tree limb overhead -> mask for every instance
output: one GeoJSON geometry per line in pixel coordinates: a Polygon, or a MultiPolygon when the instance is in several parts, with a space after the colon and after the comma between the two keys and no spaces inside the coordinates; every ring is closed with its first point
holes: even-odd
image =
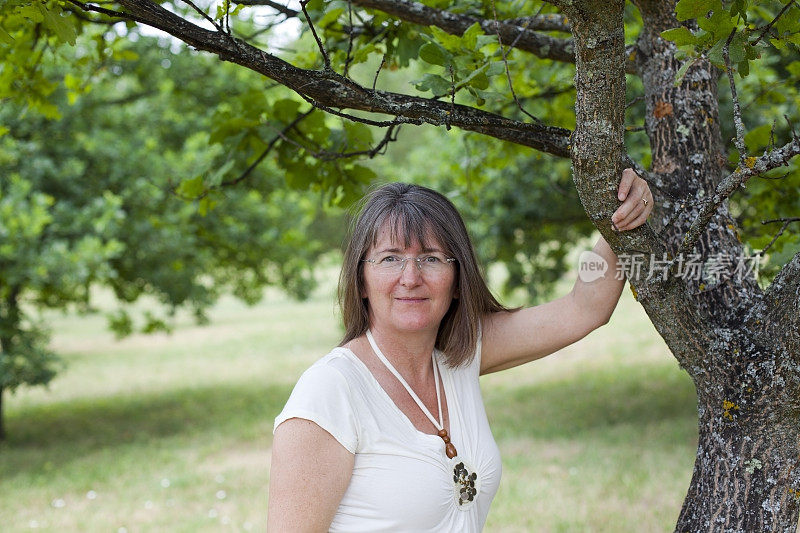
{"type": "Polygon", "coordinates": [[[148,0],[119,0],[120,4],[137,20],[166,32],[196,48],[216,54],[222,59],[244,66],[290,88],[319,108],[357,110],[388,115],[397,118],[395,122],[454,126],[533,148],[560,157],[569,157],[569,130],[557,127],[519,122],[485,111],[462,105],[414,96],[368,89],[330,70],[308,70],[299,68],[225,33],[202,28],[148,0]]]}

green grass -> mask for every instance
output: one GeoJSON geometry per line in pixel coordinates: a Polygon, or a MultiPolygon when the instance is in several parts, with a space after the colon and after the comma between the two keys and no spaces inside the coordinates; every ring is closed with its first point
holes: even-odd
{"type": "MultiPolygon", "coordinates": [[[[8,441],[0,446],[0,530],[5,531],[186,531],[263,531],[266,519],[272,422],[301,372],[336,343],[340,332],[329,287],[307,303],[296,303],[271,290],[263,303],[250,309],[228,298],[214,308],[210,325],[201,328],[180,317],[174,333],[113,340],[100,316],[52,316],[53,347],[64,356],[66,367],[48,389],[23,390],[6,398],[8,441]]],[[[553,357],[483,378],[484,400],[503,459],[503,478],[485,531],[562,531],[635,532],[672,530],[690,478],[696,439],[693,390],[689,377],[682,373],[627,290],[610,324],[553,357]]]]}

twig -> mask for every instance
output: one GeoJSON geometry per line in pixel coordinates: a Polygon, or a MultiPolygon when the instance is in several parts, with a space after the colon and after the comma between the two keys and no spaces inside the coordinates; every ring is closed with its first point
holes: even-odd
{"type": "Polygon", "coordinates": [[[103,25],[112,26],[120,22],[124,22],[126,19],[119,18],[99,19],[93,18],[86,15],[83,11],[71,8],[66,9],[73,15],[82,20],[94,24],[98,24],[103,25]]]}
{"type": "Polygon", "coordinates": [[[353,31],[353,23],[352,4],[351,0],[347,0],[349,22],[348,39],[348,48],[347,50],[343,73],[344,77],[348,77],[348,73],[352,57],[351,55],[352,51],[354,34],[353,31]]]}
{"type": "Polygon", "coordinates": [[[281,137],[287,132],[293,128],[312,113],[316,108],[312,108],[309,110],[299,115],[279,132],[268,144],[264,151],[259,156],[242,174],[233,180],[224,181],[219,185],[224,186],[232,186],[238,184],[249,176],[252,172],[266,157],[281,137]]]}
{"type": "Polygon", "coordinates": [[[736,134],[734,142],[739,152],[739,156],[740,166],[746,155],[746,148],[744,140],[744,127],[742,119],[741,109],[736,89],[733,73],[731,66],[729,52],[729,46],[736,32],[736,28],[734,28],[728,37],[723,49],[723,54],[726,66],[726,72],[728,77],[733,105],[733,115],[736,134]]]}
{"type": "Polygon", "coordinates": [[[379,75],[384,66],[386,62],[386,53],[384,53],[382,57],[381,63],[376,71],[373,81],[372,87],[372,91],[375,92],[376,90],[376,86],[379,75]]]}
{"type": "Polygon", "coordinates": [[[307,152],[314,158],[324,161],[330,161],[361,156],[365,156],[373,158],[382,153],[390,142],[396,141],[397,137],[395,133],[396,126],[390,126],[381,141],[375,146],[367,150],[360,150],[348,152],[334,152],[326,150],[313,150],[306,146],[292,139],[286,135],[285,130],[278,133],[283,140],[307,152]]]}
{"type": "Polygon", "coordinates": [[[763,256],[768,249],[772,246],[783,233],[787,228],[790,223],[800,221],[800,217],[789,217],[787,218],[783,218],[767,220],[761,221],[762,225],[779,222],[783,222],[781,229],[777,232],[771,241],[760,251],[755,254],[759,256],[763,256]]]}
{"type": "Polygon", "coordinates": [[[248,6],[261,5],[272,8],[286,16],[287,19],[299,16],[300,12],[282,4],[269,0],[234,0],[237,4],[248,5],[248,6]]]}
{"type": "Polygon", "coordinates": [[[303,13],[310,28],[314,38],[323,57],[324,65],[325,70],[331,70],[330,61],[328,54],[321,41],[319,37],[308,13],[306,9],[306,6],[310,0],[301,0],[300,5],[303,13]]]}
{"type": "Polygon", "coordinates": [[[453,67],[451,63],[448,63],[448,67],[451,79],[451,97],[450,104],[451,108],[447,115],[445,126],[448,131],[451,129],[450,118],[453,114],[455,103],[454,103],[456,90],[455,81],[455,75],[453,67]]]}
{"type": "Polygon", "coordinates": [[[224,33],[224,30],[217,24],[215,20],[210,17],[206,12],[202,10],[198,7],[190,0],[180,0],[182,1],[191,7],[207,21],[213,25],[213,27],[217,29],[220,33],[224,33]]]}
{"type": "Polygon", "coordinates": [[[81,2],[77,0],[66,0],[69,2],[77,6],[86,11],[96,12],[111,17],[115,17],[126,20],[131,20],[141,22],[139,19],[127,13],[111,10],[90,4],[81,2]]]}
{"type": "MultiPolygon", "coordinates": [[[[521,112],[529,117],[534,121],[541,124],[542,121],[525,110],[518,98],[513,87],[513,83],[511,78],[510,71],[507,59],[507,50],[503,45],[499,29],[495,0],[492,0],[492,7],[496,33],[501,51],[507,79],[510,91],[514,100],[521,112]]],[[[513,48],[523,32],[520,32],[510,47],[513,48]]],[[[525,31],[526,27],[522,29],[525,31]]]]}
{"type": "Polygon", "coordinates": [[[355,122],[359,122],[368,125],[379,127],[388,127],[404,123],[422,124],[422,120],[401,117],[397,116],[393,121],[376,121],[359,117],[345,113],[324,105],[301,93],[296,93],[301,97],[316,108],[327,112],[334,115],[346,118],[355,122]]]}
{"type": "Polygon", "coordinates": [[[640,95],[635,97],[629,102],[625,105],[626,110],[636,103],[644,100],[645,96],[644,95],[640,95]]]}
{"type": "Polygon", "coordinates": [[[532,16],[501,20],[503,23],[523,26],[530,30],[541,31],[558,31],[567,33],[571,33],[571,27],[566,17],[562,14],[537,14],[532,16]]]}
{"type": "Polygon", "coordinates": [[[757,45],[766,34],[780,17],[787,11],[789,7],[795,4],[795,0],[790,0],[774,18],[774,19],[765,26],[764,29],[756,40],[750,45],[754,46],[757,45]]]}
{"type": "Polygon", "coordinates": [[[703,204],[696,219],[694,220],[684,236],[678,254],[685,254],[693,249],[700,237],[702,232],[719,207],[735,190],[746,182],[750,177],[761,174],[771,169],[786,165],[791,158],[800,153],[800,138],[796,136],[781,148],[773,150],[757,159],[750,164],[744,166],[740,166],[718,184],[713,194],[703,204]]]}

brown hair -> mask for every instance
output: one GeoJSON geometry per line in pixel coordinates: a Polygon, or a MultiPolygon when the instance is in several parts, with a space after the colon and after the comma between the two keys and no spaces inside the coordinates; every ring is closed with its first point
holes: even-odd
{"type": "Polygon", "coordinates": [[[367,302],[361,297],[364,288],[362,260],[370,247],[376,243],[379,231],[387,221],[394,236],[405,248],[416,242],[427,247],[432,238],[450,256],[456,258],[456,290],[459,298],[453,300],[440,324],[435,345],[443,353],[449,366],[456,367],[471,361],[476,351],[480,318],[487,313],[507,310],[491,294],[481,274],[464,222],[453,204],[441,194],[429,188],[405,183],[391,183],[373,190],[361,203],[344,256],[338,291],[338,296],[345,329],[342,345],[364,334],[370,326],[367,302]]]}

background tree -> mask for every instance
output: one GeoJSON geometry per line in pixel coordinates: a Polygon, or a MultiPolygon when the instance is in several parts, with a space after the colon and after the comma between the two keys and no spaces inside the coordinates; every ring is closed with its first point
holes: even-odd
{"type": "MultiPolygon", "coordinates": [[[[126,38],[131,26],[145,24],[295,91],[300,100],[230,98],[230,111],[215,118],[211,140],[236,148],[250,162],[271,160],[283,170],[289,187],[323,189],[330,203],[348,203],[374,175],[355,160],[378,154],[405,124],[429,124],[473,132],[504,143],[469,138],[474,147],[459,152],[481,161],[457,166],[485,170],[484,163],[503,161],[514,172],[446,181],[465,193],[465,204],[494,214],[507,205],[515,215],[476,223],[478,232],[510,266],[513,283],[530,282],[529,263],[514,256],[515,244],[544,258],[574,226],[551,224],[539,235],[529,229],[545,209],[529,208],[530,203],[553,201],[536,186],[530,197],[521,176],[563,190],[559,163],[532,164],[515,144],[571,161],[575,191],[588,218],[622,258],[641,253],[643,276],[629,275],[632,290],[698,391],[699,441],[694,474],[676,530],[795,531],[800,510],[800,350],[798,344],[800,261],[797,237],[786,233],[796,219],[799,139],[796,133],[800,7],[794,0],[762,2],[708,0],[601,2],[587,0],[517,3],[386,0],[305,1],[294,7],[268,0],[203,4],[125,0],[100,6],[71,0],[62,9],[55,3],[12,0],[3,5],[9,63],[0,79],[5,95],[20,95],[17,72],[27,72],[28,101],[46,111],[49,86],[37,79],[40,54],[95,23],[114,24],[105,45],[126,38]],[[649,181],[659,203],[649,226],[624,234],[615,234],[609,219],[618,204],[615,191],[622,168],[633,164],[649,181]],[[763,289],[751,276],[738,276],[725,267],[748,254],[748,246],[772,254],[763,289]],[[278,51],[272,27],[296,19],[303,22],[306,35],[291,51],[278,51]],[[382,72],[409,68],[415,89],[387,90],[382,72]],[[781,227],[769,233],[752,223],[767,214],[781,227]],[[375,144],[368,126],[381,129],[382,139],[375,144]],[[687,277],[688,260],[703,267],[687,277]],[[576,113],[565,114],[567,100],[576,113]],[[531,244],[531,237],[549,239],[531,244]]],[[[179,190],[190,197],[216,198],[235,180],[212,175],[187,175],[179,190]]]]}
{"type": "Polygon", "coordinates": [[[138,42],[120,44],[109,57],[85,65],[93,69],[92,91],[65,69],[67,62],[42,65],[46,79],[68,79],[48,99],[48,111],[63,113],[59,122],[14,104],[2,106],[0,117],[6,134],[0,139],[0,343],[0,401],[4,390],[14,391],[20,385],[46,384],[58,371],[58,358],[47,349],[49,338],[38,313],[44,308],[92,310],[91,288],[102,284],[111,288],[120,306],[108,316],[110,325],[120,336],[135,331],[153,332],[168,329],[171,315],[179,308],[189,308],[199,320],[219,295],[231,292],[249,303],[259,300],[266,284],[280,285],[296,296],[305,296],[313,285],[309,267],[322,250],[312,228],[317,218],[315,196],[287,191],[272,165],[263,165],[249,174],[250,189],[233,189],[218,197],[187,203],[179,194],[191,193],[192,179],[182,183],[174,177],[198,175],[224,168],[246,172],[244,157],[209,145],[209,127],[225,94],[258,96],[259,77],[219,68],[210,57],[197,57],[186,50],[170,53],[168,41],[143,36],[138,42]],[[132,316],[127,306],[143,296],[153,297],[164,306],[163,315],[132,316]],[[235,87],[227,86],[232,78],[238,80],[235,87]]]}

